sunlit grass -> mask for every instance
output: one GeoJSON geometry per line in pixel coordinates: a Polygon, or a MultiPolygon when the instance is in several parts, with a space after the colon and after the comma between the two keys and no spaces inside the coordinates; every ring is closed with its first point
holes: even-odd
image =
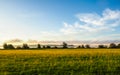
{"type": "Polygon", "coordinates": [[[1,50],[0,53],[0,75],[119,75],[120,71],[120,50],[118,49],[44,49],[40,50],[1,50]]]}

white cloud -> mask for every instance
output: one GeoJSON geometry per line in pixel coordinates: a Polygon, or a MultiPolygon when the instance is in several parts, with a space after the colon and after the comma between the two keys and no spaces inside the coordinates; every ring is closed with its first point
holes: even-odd
{"type": "Polygon", "coordinates": [[[120,10],[116,10],[106,9],[106,11],[105,9],[101,15],[100,15],[96,13],[80,13],[75,16],[80,20],[78,21],[77,21],[72,24],[70,24],[66,22],[63,23],[64,27],[57,31],[42,32],[41,35],[43,39],[44,40],[48,40],[46,39],[53,40],[103,40],[101,39],[106,40],[115,40],[119,39],[119,37],[118,32],[117,34],[116,31],[116,27],[119,27],[120,23],[120,10]],[[115,34],[113,33],[111,32],[115,32],[115,34]],[[116,34],[118,35],[116,36],[115,36],[116,34]]]}
{"type": "Polygon", "coordinates": [[[106,9],[106,11],[105,9],[101,15],[100,15],[96,13],[80,13],[76,15],[79,20],[79,22],[75,22],[73,25],[67,24],[69,23],[64,23],[65,27],[64,25],[64,28],[61,29],[61,33],[62,32],[66,34],[76,33],[83,34],[86,32],[89,34],[90,33],[94,34],[95,32],[95,34],[98,33],[107,32],[107,31],[109,32],[114,31],[116,27],[120,25],[120,10],[116,10],[106,9]]]}

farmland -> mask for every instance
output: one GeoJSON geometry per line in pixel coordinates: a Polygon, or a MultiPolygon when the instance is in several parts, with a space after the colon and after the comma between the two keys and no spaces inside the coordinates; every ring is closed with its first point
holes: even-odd
{"type": "Polygon", "coordinates": [[[0,50],[0,75],[119,75],[120,73],[120,49],[43,49],[39,50],[0,50]]]}

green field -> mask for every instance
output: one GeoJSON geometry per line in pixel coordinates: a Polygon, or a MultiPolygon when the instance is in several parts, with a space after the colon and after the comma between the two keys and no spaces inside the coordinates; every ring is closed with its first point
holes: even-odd
{"type": "Polygon", "coordinates": [[[120,49],[42,49],[40,50],[0,50],[0,75],[120,75],[120,49]]]}

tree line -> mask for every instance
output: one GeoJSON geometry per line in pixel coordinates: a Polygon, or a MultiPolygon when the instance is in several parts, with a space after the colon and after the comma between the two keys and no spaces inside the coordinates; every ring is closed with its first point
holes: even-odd
{"type": "MultiPolygon", "coordinates": [[[[17,46],[16,48],[12,44],[8,44],[6,43],[3,46],[4,49],[31,49],[28,44],[23,44],[22,46],[17,46]]],[[[98,47],[97,48],[120,48],[120,43],[119,44],[111,43],[109,44],[109,46],[106,46],[106,45],[98,45],[98,47]]],[[[44,49],[44,48],[59,48],[59,47],[55,46],[54,47],[51,47],[50,45],[43,45],[42,47],[40,44],[37,44],[37,46],[36,49],[41,49],[42,48],[44,49]]],[[[86,45],[80,45],[77,47],[76,48],[92,48],[92,47],[90,47],[90,45],[87,44],[86,45]]],[[[63,42],[62,47],[61,48],[69,48],[68,46],[70,46],[66,42],[63,42]]],[[[73,45],[74,46],[74,45],[73,45]]],[[[74,48],[74,47],[73,48],[74,48]]]]}

